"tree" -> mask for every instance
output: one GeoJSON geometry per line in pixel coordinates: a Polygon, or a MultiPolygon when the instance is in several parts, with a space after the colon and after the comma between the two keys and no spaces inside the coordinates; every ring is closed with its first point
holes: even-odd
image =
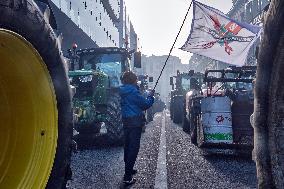
{"type": "Polygon", "coordinates": [[[258,184],[259,189],[280,188],[284,188],[284,0],[272,0],[268,11],[264,19],[264,32],[258,57],[257,77],[255,87],[254,124],[255,134],[254,136],[258,184]]]}

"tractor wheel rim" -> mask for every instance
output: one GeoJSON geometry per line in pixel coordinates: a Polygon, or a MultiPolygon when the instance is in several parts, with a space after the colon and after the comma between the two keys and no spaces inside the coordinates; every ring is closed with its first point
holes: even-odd
{"type": "Polygon", "coordinates": [[[9,30],[0,29],[0,55],[1,59],[0,64],[0,137],[0,188],[7,188],[11,189],[18,188],[24,189],[29,188],[33,189],[45,188],[51,171],[55,156],[58,133],[58,115],[56,99],[54,88],[49,72],[41,56],[29,42],[21,36],[9,30]]]}

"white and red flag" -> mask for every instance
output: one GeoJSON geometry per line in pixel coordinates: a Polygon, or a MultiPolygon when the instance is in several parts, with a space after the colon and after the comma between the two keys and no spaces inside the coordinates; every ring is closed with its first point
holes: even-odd
{"type": "Polygon", "coordinates": [[[181,48],[182,50],[205,56],[213,59],[232,64],[240,66],[244,65],[247,57],[248,52],[251,46],[259,36],[260,34],[261,27],[245,23],[241,23],[226,16],[225,14],[218,10],[193,0],[193,18],[191,27],[191,31],[187,40],[181,48]]]}

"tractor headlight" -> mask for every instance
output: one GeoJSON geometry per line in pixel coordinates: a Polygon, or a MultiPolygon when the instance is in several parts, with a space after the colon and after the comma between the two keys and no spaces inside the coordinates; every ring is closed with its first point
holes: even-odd
{"type": "Polygon", "coordinates": [[[78,116],[76,117],[81,117],[81,116],[83,112],[82,108],[78,107],[75,107],[74,110],[74,114],[78,116]]]}

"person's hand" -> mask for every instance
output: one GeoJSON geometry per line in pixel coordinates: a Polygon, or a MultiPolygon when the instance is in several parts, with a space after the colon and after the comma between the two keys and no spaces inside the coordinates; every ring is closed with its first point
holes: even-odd
{"type": "Polygon", "coordinates": [[[149,89],[149,93],[148,96],[152,96],[153,97],[155,93],[155,90],[153,89],[149,89]]]}

